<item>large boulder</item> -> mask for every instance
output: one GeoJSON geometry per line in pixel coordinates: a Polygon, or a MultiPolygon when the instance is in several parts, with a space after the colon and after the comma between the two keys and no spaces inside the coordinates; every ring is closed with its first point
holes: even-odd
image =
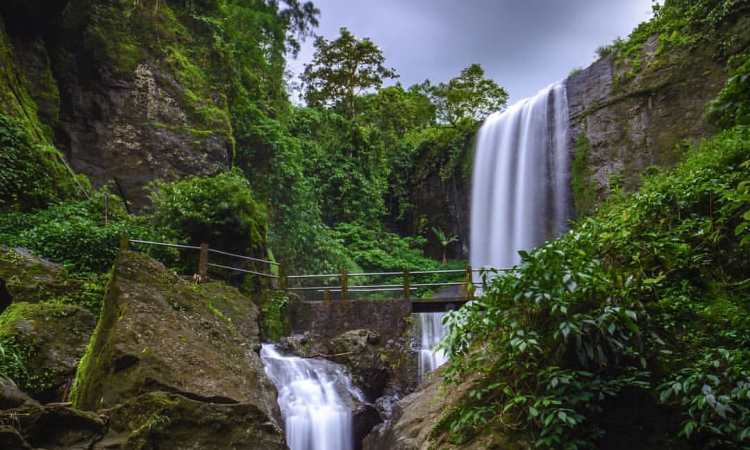
{"type": "Polygon", "coordinates": [[[35,303],[22,302],[13,304],[0,317],[0,341],[6,350],[0,358],[19,358],[20,367],[8,375],[13,376],[27,393],[41,401],[57,401],[62,399],[76,372],[77,366],[86,349],[87,344],[96,324],[95,317],[87,310],[77,306],[53,302],[35,303]]]}
{"type": "Polygon", "coordinates": [[[162,392],[151,392],[134,398],[118,406],[107,412],[110,419],[110,430],[107,436],[93,447],[96,450],[135,450],[146,449],[177,450],[189,449],[194,450],[281,450],[286,448],[282,435],[278,432],[275,424],[269,421],[266,413],[250,403],[222,404],[192,400],[181,395],[162,392]]]}
{"type": "MultiPolygon", "coordinates": [[[[72,395],[73,404],[81,409],[98,410],[116,407],[146,393],[157,392],[180,395],[181,408],[188,408],[185,398],[214,406],[201,406],[196,410],[231,416],[231,408],[222,409],[215,405],[234,405],[245,419],[244,426],[262,433],[254,438],[258,446],[245,448],[269,448],[260,446],[264,438],[273,441],[281,434],[275,388],[265,374],[259,355],[258,308],[237,290],[219,283],[195,284],[183,280],[152,259],[134,252],[123,252],[117,260],[98,324],[87,353],[79,369],[72,395]]],[[[199,420],[201,414],[194,412],[192,420],[199,420]]]]}

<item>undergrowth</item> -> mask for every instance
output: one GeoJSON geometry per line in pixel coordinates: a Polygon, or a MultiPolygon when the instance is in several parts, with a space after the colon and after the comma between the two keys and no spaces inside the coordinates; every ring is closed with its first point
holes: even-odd
{"type": "Polygon", "coordinates": [[[494,276],[485,295],[448,316],[449,335],[444,345],[453,359],[446,377],[455,384],[471,373],[481,377],[456,408],[446,413],[434,433],[447,433],[453,442],[464,442],[492,428],[527,432],[537,448],[573,449],[594,448],[613,431],[605,418],[618,412],[614,405],[637,398],[649,399],[637,412],[655,422],[667,411],[675,411],[681,422],[670,436],[669,424],[664,424],[666,435],[687,441],[697,448],[750,448],[750,425],[748,383],[750,336],[750,194],[750,129],[736,126],[701,144],[673,171],[647,177],[641,191],[631,196],[618,195],[590,217],[580,220],[568,234],[529,253],[522,253],[522,261],[512,274],[494,276]]]}

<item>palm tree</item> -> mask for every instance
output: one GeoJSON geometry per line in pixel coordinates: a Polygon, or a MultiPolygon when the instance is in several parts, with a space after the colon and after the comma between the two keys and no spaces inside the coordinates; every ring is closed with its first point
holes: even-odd
{"type": "Polygon", "coordinates": [[[447,247],[452,243],[458,241],[458,237],[455,235],[448,236],[447,234],[438,228],[432,227],[433,232],[440,243],[442,247],[442,265],[447,265],[447,247]]]}

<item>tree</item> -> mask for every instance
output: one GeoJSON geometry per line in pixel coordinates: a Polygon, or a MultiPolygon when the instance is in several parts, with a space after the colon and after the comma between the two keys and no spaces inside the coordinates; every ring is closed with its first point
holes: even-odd
{"type": "Polygon", "coordinates": [[[442,264],[447,266],[447,248],[450,244],[458,241],[458,237],[454,235],[448,235],[443,231],[439,228],[433,227],[432,230],[442,247],[442,264]]]}
{"type": "Polygon", "coordinates": [[[473,64],[462,70],[460,75],[447,82],[432,86],[427,80],[420,88],[430,93],[433,102],[436,106],[439,120],[444,123],[455,124],[461,120],[466,119],[477,121],[482,121],[491,113],[502,110],[506,105],[508,97],[507,91],[493,80],[485,78],[485,72],[479,64],[473,64]]]}
{"type": "Polygon", "coordinates": [[[356,113],[356,95],[381,87],[385,79],[394,79],[398,77],[394,69],[385,67],[385,59],[379,47],[367,38],[359,39],[346,28],[341,28],[339,37],[331,42],[322,37],[316,38],[315,45],[316,50],[312,62],[306,66],[301,78],[305,91],[304,95],[308,105],[314,107],[331,106],[340,108],[348,118],[353,118],[356,113]]]}
{"type": "Polygon", "coordinates": [[[282,0],[286,7],[283,10],[279,5],[279,0],[267,0],[269,6],[279,11],[279,17],[285,26],[287,33],[287,51],[296,56],[300,49],[300,44],[298,38],[304,40],[305,38],[313,35],[313,29],[319,25],[318,18],[320,14],[320,10],[310,1],[301,2],[300,0],[282,0]]]}

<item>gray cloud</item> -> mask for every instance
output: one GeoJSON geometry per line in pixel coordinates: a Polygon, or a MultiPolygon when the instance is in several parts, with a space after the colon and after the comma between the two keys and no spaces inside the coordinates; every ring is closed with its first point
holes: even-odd
{"type": "MultiPolygon", "coordinates": [[[[406,86],[425,80],[444,81],[453,77],[471,63],[480,63],[491,77],[507,88],[513,101],[530,95],[549,84],[565,77],[573,68],[586,66],[594,60],[595,48],[620,36],[626,36],[639,23],[651,16],[651,0],[313,0],[321,10],[321,25],[317,32],[329,39],[336,38],[340,27],[346,26],[357,36],[370,38],[381,47],[390,66],[395,67],[401,76],[400,81],[406,86]]],[[[290,62],[290,69],[298,74],[313,55],[312,42],[307,41],[298,59],[290,62]]]]}

